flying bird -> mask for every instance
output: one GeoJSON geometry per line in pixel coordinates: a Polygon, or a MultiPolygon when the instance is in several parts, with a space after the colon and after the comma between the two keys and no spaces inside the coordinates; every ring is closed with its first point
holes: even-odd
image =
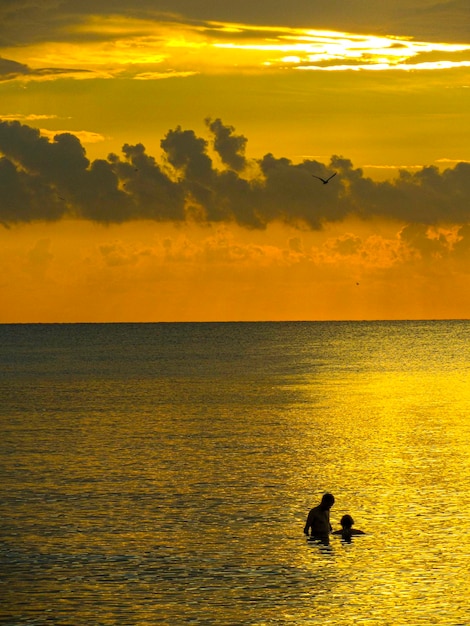
{"type": "Polygon", "coordinates": [[[322,178],[318,176],[312,175],[313,177],[318,179],[322,181],[323,184],[327,184],[336,174],[336,172],[333,173],[333,174],[326,179],[322,178]]]}

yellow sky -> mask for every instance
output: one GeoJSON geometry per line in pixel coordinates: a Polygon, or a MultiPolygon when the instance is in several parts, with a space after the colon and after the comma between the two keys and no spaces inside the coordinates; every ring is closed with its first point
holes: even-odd
{"type": "Polygon", "coordinates": [[[263,15],[242,1],[232,20],[223,10],[208,16],[202,4],[179,1],[173,13],[142,0],[130,11],[118,1],[112,14],[101,1],[89,12],[75,2],[46,2],[28,17],[11,7],[1,8],[4,30],[0,34],[0,263],[1,322],[468,318],[470,262],[470,40],[450,34],[464,32],[465,4],[456,2],[438,14],[426,0],[417,0],[408,10],[365,16],[346,29],[340,15],[294,23],[281,14],[263,15]],[[337,173],[326,186],[316,179],[337,173]]]}

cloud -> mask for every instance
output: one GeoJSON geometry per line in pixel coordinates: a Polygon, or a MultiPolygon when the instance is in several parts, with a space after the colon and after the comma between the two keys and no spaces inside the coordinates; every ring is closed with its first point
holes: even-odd
{"type": "Polygon", "coordinates": [[[399,15],[398,11],[394,20],[395,27],[408,32],[413,32],[417,36],[431,36],[436,40],[444,38],[453,41],[468,41],[468,28],[470,16],[470,6],[467,0],[423,0],[419,2],[405,3],[409,6],[404,7],[399,15]]]}
{"type": "Polygon", "coordinates": [[[33,121],[51,119],[57,119],[58,117],[57,115],[43,114],[0,114],[0,119],[4,121],[33,121]]]}
{"type": "Polygon", "coordinates": [[[0,80],[5,80],[27,74],[30,71],[27,65],[11,60],[0,57],[0,80]]]}
{"type": "Polygon", "coordinates": [[[26,64],[3,58],[0,57],[0,82],[15,79],[30,79],[49,80],[54,78],[67,76],[82,77],[91,77],[91,73],[88,69],[53,67],[45,67],[33,69],[26,64]]]}
{"type": "MultiPolygon", "coordinates": [[[[230,21],[258,26],[266,23],[294,27],[312,27],[329,30],[350,30],[354,32],[377,32],[381,33],[402,32],[407,36],[430,37],[434,40],[468,41],[468,24],[470,8],[467,0],[395,0],[391,2],[372,3],[368,0],[352,0],[326,3],[320,0],[291,0],[288,11],[282,3],[271,3],[268,9],[261,3],[255,3],[251,0],[239,0],[235,3],[211,2],[204,0],[152,0],[136,0],[130,4],[127,0],[112,0],[112,15],[128,19],[132,18],[150,21],[179,19],[196,25],[211,20],[222,22],[230,21]]],[[[23,45],[32,41],[56,41],[73,34],[75,25],[84,26],[93,18],[97,20],[110,17],[109,0],[95,0],[91,2],[77,2],[73,0],[3,0],[0,4],[0,45],[23,45]]],[[[106,34],[102,28],[102,37],[106,34]]]]}
{"type": "Polygon", "coordinates": [[[410,252],[406,242],[402,241],[399,234],[389,238],[375,234],[367,237],[361,237],[352,233],[346,233],[336,237],[330,237],[320,246],[311,250],[311,257],[317,264],[325,266],[343,266],[351,269],[366,268],[386,269],[405,261],[416,252],[410,252]]]}
{"type": "Polygon", "coordinates": [[[308,70],[321,71],[374,70],[463,70],[470,66],[470,46],[467,33],[463,39],[455,39],[455,34],[465,21],[466,6],[457,1],[440,5],[440,12],[430,6],[428,0],[414,0],[418,6],[424,2],[428,6],[378,11],[362,0],[339,3],[341,10],[326,10],[311,0],[297,0],[299,21],[288,19],[284,11],[275,18],[276,12],[255,13],[250,5],[242,2],[234,13],[213,5],[209,11],[203,2],[160,3],[157,10],[151,0],[140,0],[136,3],[113,2],[113,11],[104,0],[79,3],[65,0],[61,2],[9,2],[0,8],[0,51],[15,58],[0,60],[0,77],[4,80],[49,80],[66,76],[77,78],[127,78],[139,80],[159,80],[174,77],[182,78],[199,73],[228,73],[308,70]],[[448,24],[446,33],[451,39],[417,39],[410,23],[422,24],[424,17],[448,24]],[[391,25],[385,29],[384,12],[389,14],[391,25]],[[360,15],[370,17],[375,14],[375,20],[357,19],[360,15]]]}
{"type": "Polygon", "coordinates": [[[322,71],[391,71],[389,70],[398,71],[434,70],[447,69],[466,68],[470,67],[470,61],[440,61],[416,63],[393,63],[387,62],[379,62],[363,64],[352,63],[348,64],[322,65],[303,65],[297,64],[296,70],[322,71]]]}
{"type": "Polygon", "coordinates": [[[220,119],[212,120],[208,117],[206,124],[214,136],[214,148],[220,156],[224,164],[237,171],[243,170],[247,164],[244,156],[247,139],[243,136],[234,134],[234,127],[223,125],[220,119]]]}
{"type": "Polygon", "coordinates": [[[465,159],[455,159],[445,158],[441,158],[436,160],[436,163],[443,163],[454,164],[462,162],[470,163],[470,161],[465,159]]]}
{"type": "Polygon", "coordinates": [[[162,72],[146,72],[138,73],[133,76],[134,80],[139,80],[143,81],[152,80],[163,80],[171,78],[184,78],[196,75],[197,72],[193,71],[175,71],[169,70],[162,72]]]}
{"type": "MultiPolygon", "coordinates": [[[[305,159],[298,163],[269,153],[258,159],[247,159],[245,152],[247,139],[219,119],[207,119],[208,138],[200,137],[192,130],[177,128],[169,131],[161,141],[163,155],[160,163],[140,144],[123,146],[121,155],[111,154],[106,158],[90,161],[79,138],[71,133],[60,133],[51,138],[43,136],[39,131],[16,121],[0,121],[0,221],[5,225],[42,220],[49,221],[69,217],[104,223],[118,223],[143,219],[176,223],[194,221],[202,224],[231,223],[250,229],[263,229],[275,222],[288,224],[299,229],[319,230],[329,223],[340,222],[352,217],[368,220],[378,218],[409,225],[462,227],[470,222],[470,164],[462,161],[442,171],[435,167],[424,167],[412,172],[402,169],[396,179],[377,182],[367,177],[346,158],[333,155],[327,165],[313,159],[305,159]],[[333,171],[338,174],[327,186],[312,176],[324,177],[333,171]],[[217,168],[214,161],[216,154],[223,165],[217,168]]],[[[347,249],[355,242],[344,242],[338,252],[347,249]]]]}
{"type": "MultiPolygon", "coordinates": [[[[41,136],[47,137],[51,140],[54,140],[55,136],[65,134],[72,134],[79,139],[82,144],[92,144],[101,142],[105,141],[106,137],[99,133],[84,130],[80,131],[56,130],[40,129],[41,136]]],[[[40,117],[35,119],[41,119],[40,117]]]]}
{"type": "Polygon", "coordinates": [[[257,62],[272,68],[325,71],[370,70],[376,71],[393,70],[437,70],[468,67],[470,63],[468,56],[470,45],[416,41],[410,37],[396,36],[383,36],[326,30],[273,27],[258,28],[240,24],[236,33],[229,32],[224,41],[218,41],[212,32],[213,45],[218,51],[256,54],[257,62]],[[465,53],[467,58],[461,58],[465,53]]]}

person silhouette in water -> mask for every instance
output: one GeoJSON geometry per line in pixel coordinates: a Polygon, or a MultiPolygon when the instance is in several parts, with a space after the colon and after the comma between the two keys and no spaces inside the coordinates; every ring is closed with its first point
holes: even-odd
{"type": "Polygon", "coordinates": [[[340,530],[335,530],[332,534],[336,535],[340,535],[343,540],[350,542],[353,535],[364,535],[365,533],[358,529],[353,529],[354,521],[353,519],[348,513],[341,518],[340,523],[342,527],[340,530]]]}
{"type": "Polygon", "coordinates": [[[331,493],[325,493],[322,498],[320,504],[309,511],[304,529],[304,533],[312,540],[316,539],[327,545],[329,542],[329,535],[332,529],[330,522],[330,508],[334,505],[335,499],[331,493]]]}

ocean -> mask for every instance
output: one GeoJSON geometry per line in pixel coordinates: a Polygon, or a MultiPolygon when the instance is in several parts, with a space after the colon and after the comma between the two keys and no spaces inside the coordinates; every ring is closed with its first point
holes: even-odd
{"type": "Polygon", "coordinates": [[[354,322],[0,325],[0,494],[1,504],[0,623],[9,625],[38,624],[69,626],[122,625],[300,625],[455,626],[470,625],[468,586],[470,570],[470,321],[354,322]],[[327,546],[308,541],[302,532],[308,512],[328,490],[337,498],[330,519],[335,530],[343,514],[350,513],[364,534],[347,543],[334,534],[327,546]]]}

